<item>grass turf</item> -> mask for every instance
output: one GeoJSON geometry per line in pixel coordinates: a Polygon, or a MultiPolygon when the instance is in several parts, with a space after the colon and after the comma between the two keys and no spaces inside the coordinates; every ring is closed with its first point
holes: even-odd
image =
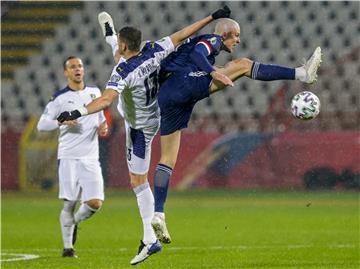
{"type": "MultiPolygon", "coordinates": [[[[167,223],[174,242],[169,245],[163,245],[164,250],[135,267],[142,268],[275,268],[359,268],[359,193],[323,192],[310,193],[294,192],[263,192],[207,191],[201,192],[171,193],[167,205],[167,223]]],[[[134,195],[129,192],[108,192],[103,208],[92,218],[80,224],[76,249],[79,259],[61,258],[62,244],[58,220],[62,204],[56,197],[56,193],[2,193],[2,259],[14,258],[13,254],[30,254],[41,256],[34,260],[6,261],[2,262],[2,268],[68,268],[100,269],[115,268],[134,268],[128,264],[135,254],[142,235],[142,226],[134,195]]]]}

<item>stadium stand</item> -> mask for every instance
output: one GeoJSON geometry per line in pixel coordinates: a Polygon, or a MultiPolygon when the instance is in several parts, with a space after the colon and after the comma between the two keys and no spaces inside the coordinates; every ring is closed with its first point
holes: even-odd
{"type": "Polygon", "coordinates": [[[42,1],[41,2],[19,1],[2,1],[1,5],[4,10],[2,14],[1,41],[1,58],[2,64],[1,73],[2,79],[9,79],[13,78],[13,71],[18,67],[27,63],[27,57],[33,54],[41,52],[41,43],[45,40],[51,38],[57,25],[68,21],[67,16],[73,9],[81,7],[81,3],[68,1],[55,3],[42,1]]]}
{"type": "MultiPolygon", "coordinates": [[[[223,132],[238,131],[258,131],[263,128],[258,120],[273,112],[274,116],[271,122],[283,128],[301,129],[296,123],[284,125],[282,120],[278,120],[276,115],[283,113],[287,117],[291,117],[289,110],[290,99],[296,92],[306,89],[310,89],[318,94],[322,103],[322,109],[319,117],[320,123],[309,123],[309,128],[332,129],[346,129],[357,128],[360,119],[359,90],[360,81],[359,40],[360,33],[359,2],[227,2],[233,11],[233,18],[240,23],[242,42],[239,49],[232,55],[221,55],[219,65],[236,58],[245,57],[264,62],[274,62],[286,65],[297,66],[301,64],[301,59],[308,57],[316,46],[322,46],[324,52],[323,63],[318,83],[314,86],[305,86],[298,82],[284,83],[277,82],[267,83],[255,81],[245,78],[238,81],[233,88],[215,94],[213,98],[204,100],[197,105],[189,131],[203,130],[208,131],[215,130],[223,132]],[[287,89],[280,100],[284,102],[276,111],[270,109],[272,103],[277,102],[276,94],[285,88],[287,89]]],[[[103,41],[97,21],[97,13],[104,10],[112,14],[117,27],[132,24],[142,29],[144,39],[156,39],[175,31],[197,18],[201,18],[219,6],[219,2],[71,2],[64,1],[53,5],[49,2],[16,2],[8,6],[8,12],[2,15],[2,119],[3,127],[9,126],[21,128],[31,115],[40,115],[47,101],[55,90],[59,89],[65,85],[62,70],[63,59],[70,55],[78,55],[83,59],[87,70],[87,82],[103,87],[112,69],[113,64],[110,49],[103,41]],[[14,69],[13,80],[3,80],[11,77],[14,69]]],[[[203,32],[212,31],[211,27],[207,27],[203,32]]]]}

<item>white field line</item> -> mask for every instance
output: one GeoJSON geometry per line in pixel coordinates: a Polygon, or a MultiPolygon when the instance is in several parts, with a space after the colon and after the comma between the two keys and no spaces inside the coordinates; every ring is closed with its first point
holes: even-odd
{"type": "Polygon", "coordinates": [[[16,256],[13,258],[2,258],[1,257],[0,262],[10,262],[14,261],[29,260],[36,259],[40,257],[39,255],[27,254],[8,253],[1,253],[1,255],[8,256],[16,256]]]}
{"type": "MultiPolygon", "coordinates": [[[[251,249],[256,249],[285,248],[289,249],[312,248],[328,248],[332,249],[351,248],[359,248],[358,244],[338,244],[318,245],[310,244],[306,245],[302,244],[293,244],[289,245],[263,245],[251,246],[247,245],[227,246],[209,246],[205,249],[211,250],[244,249],[242,250],[251,249]]],[[[53,252],[57,252],[61,253],[62,248],[55,249],[55,248],[50,249],[48,248],[38,248],[34,249],[3,249],[4,253],[1,255],[30,255],[28,254],[11,254],[11,252],[53,252]]],[[[167,250],[173,251],[190,250],[202,250],[205,248],[201,246],[187,247],[181,247],[162,245],[167,250]]],[[[85,252],[91,252],[108,250],[108,248],[87,248],[80,251],[85,252]]],[[[124,252],[133,250],[133,248],[114,248],[113,251],[124,252]]]]}

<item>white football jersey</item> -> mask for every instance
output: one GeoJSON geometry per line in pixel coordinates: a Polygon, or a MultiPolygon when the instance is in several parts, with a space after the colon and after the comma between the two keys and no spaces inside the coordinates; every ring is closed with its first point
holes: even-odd
{"type": "Polygon", "coordinates": [[[150,126],[159,124],[160,113],[157,101],[157,92],[159,87],[158,82],[158,73],[161,61],[171,53],[175,49],[170,37],[166,37],[160,40],[146,43],[139,54],[126,60],[122,58],[113,70],[109,81],[106,86],[107,89],[113,89],[119,93],[118,110],[130,127],[136,129],[141,129],[150,126]]]}
{"type": "MultiPolygon", "coordinates": [[[[105,121],[105,117],[102,111],[95,113],[84,116],[77,119],[79,125],[73,126],[61,125],[60,127],[58,151],[58,159],[99,159],[99,146],[98,141],[97,128],[105,121]]],[[[75,91],[67,87],[55,93],[50,101],[47,105],[44,112],[41,117],[38,124],[38,130],[51,130],[57,128],[57,118],[62,111],[71,111],[85,106],[95,99],[101,96],[100,88],[86,86],[83,90],[75,91]]]]}

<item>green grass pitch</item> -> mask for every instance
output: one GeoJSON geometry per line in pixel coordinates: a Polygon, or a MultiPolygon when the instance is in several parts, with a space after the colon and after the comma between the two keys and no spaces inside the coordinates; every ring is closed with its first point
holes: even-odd
{"type": "MultiPolygon", "coordinates": [[[[359,257],[359,193],[323,192],[306,193],[298,192],[274,192],[252,191],[243,192],[227,191],[204,192],[170,193],[167,205],[167,223],[174,242],[169,245],[163,245],[163,250],[135,267],[142,268],[227,268],[317,268],[360,268],[359,257]]],[[[62,203],[56,197],[56,193],[37,194],[21,193],[2,193],[2,256],[1,268],[49,268],[86,269],[135,268],[128,264],[135,254],[142,235],[142,226],[134,195],[129,192],[108,192],[103,208],[93,218],[81,223],[75,248],[79,259],[61,258],[62,244],[58,220],[62,203]],[[14,254],[38,255],[38,259],[14,261],[2,261],[22,257],[14,254]]]]}

